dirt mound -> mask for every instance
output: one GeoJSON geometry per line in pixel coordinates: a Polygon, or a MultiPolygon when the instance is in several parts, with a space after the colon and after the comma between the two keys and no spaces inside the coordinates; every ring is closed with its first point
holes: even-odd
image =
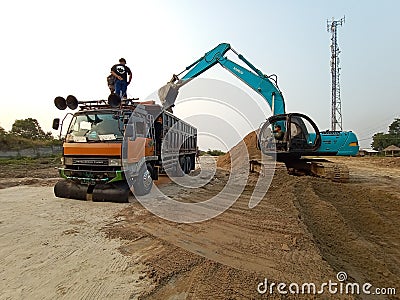
{"type": "MultiPolygon", "coordinates": [[[[139,246],[147,246],[140,260],[149,269],[145,276],[154,280],[154,288],[139,299],[167,299],[171,298],[194,299],[258,299],[257,284],[267,278],[275,282],[285,281],[301,282],[306,278],[311,278],[319,283],[335,277],[335,272],[321,256],[318,248],[314,243],[311,235],[300,221],[298,211],[293,204],[296,198],[292,191],[298,179],[287,174],[285,170],[278,170],[267,195],[259,205],[251,210],[248,206],[256,180],[249,180],[249,184],[231,208],[215,218],[200,223],[182,224],[165,221],[146,211],[137,203],[133,203],[119,213],[118,220],[124,220],[105,228],[109,237],[122,237],[124,245],[122,248],[125,255],[134,255],[139,246]],[[279,183],[286,182],[288,186],[279,183]]],[[[170,191],[177,201],[203,202],[216,194],[225,186],[227,179],[226,172],[219,170],[214,180],[206,186],[195,189],[176,188],[170,191]]],[[[282,299],[277,295],[272,295],[269,299],[282,299]]],[[[176,184],[172,183],[166,188],[170,188],[176,184]]],[[[249,175],[256,179],[256,174],[249,175]]]]}
{"type": "Polygon", "coordinates": [[[248,152],[249,160],[259,160],[261,156],[261,153],[259,149],[257,149],[257,135],[256,130],[248,134],[244,139],[232,148],[229,152],[224,155],[219,157],[217,161],[217,167],[224,169],[229,169],[232,167],[237,167],[242,165],[248,152]]]}
{"type": "Polygon", "coordinates": [[[377,166],[385,167],[390,168],[400,168],[400,157],[372,157],[368,158],[361,158],[366,160],[371,164],[377,166]]]}
{"type": "MultiPolygon", "coordinates": [[[[125,255],[136,257],[138,246],[143,253],[138,260],[148,268],[143,278],[150,278],[154,285],[139,299],[263,299],[256,290],[258,283],[267,278],[271,282],[313,282],[319,285],[330,280],[335,281],[337,272],[346,272],[350,282],[369,282],[375,287],[398,287],[400,276],[399,260],[400,256],[400,236],[397,229],[400,225],[399,191],[400,179],[398,171],[387,173],[386,167],[381,167],[384,176],[376,177],[379,170],[372,166],[374,172],[365,172],[365,166],[370,167],[369,161],[364,159],[348,160],[361,165],[353,170],[354,177],[366,173],[369,177],[362,181],[352,181],[346,184],[336,183],[323,179],[304,176],[298,177],[288,175],[285,169],[277,169],[268,192],[258,206],[252,209],[248,206],[254,187],[256,175],[252,173],[245,189],[231,208],[215,218],[201,223],[185,224],[174,223],[163,220],[143,209],[139,203],[133,203],[118,214],[118,222],[107,227],[108,236],[121,238],[124,244],[120,249],[125,255]]],[[[216,172],[216,178],[206,186],[195,189],[179,188],[173,183],[165,187],[177,201],[201,202],[215,195],[226,184],[228,172],[221,169],[216,172]]],[[[326,291],[322,299],[354,299],[352,295],[330,295],[326,291]]],[[[268,299],[299,299],[296,295],[281,296],[274,292],[268,299]]],[[[250,134],[246,140],[247,142],[256,136],[250,134]]],[[[348,158],[337,158],[344,161],[348,158]]]]}

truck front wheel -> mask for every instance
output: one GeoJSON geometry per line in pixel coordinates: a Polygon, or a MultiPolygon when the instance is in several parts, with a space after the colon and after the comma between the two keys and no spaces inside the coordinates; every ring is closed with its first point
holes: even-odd
{"type": "Polygon", "coordinates": [[[136,195],[142,196],[147,194],[150,193],[153,184],[152,173],[152,166],[150,165],[143,164],[134,183],[134,190],[136,195]]]}

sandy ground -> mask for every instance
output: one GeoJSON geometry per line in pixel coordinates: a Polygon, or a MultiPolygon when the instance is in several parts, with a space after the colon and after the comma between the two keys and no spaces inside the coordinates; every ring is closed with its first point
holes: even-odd
{"type": "MultiPolygon", "coordinates": [[[[337,272],[342,271],[348,273],[348,281],[362,283],[369,282],[375,287],[394,287],[400,292],[400,169],[398,159],[372,158],[334,158],[349,165],[351,176],[350,183],[335,183],[319,178],[289,176],[282,166],[278,166],[269,191],[258,206],[249,210],[248,203],[258,176],[251,174],[244,191],[231,208],[215,218],[201,223],[179,224],[160,219],[146,210],[133,198],[130,204],[96,203],[54,198],[51,188],[46,181],[27,179],[30,186],[19,186],[0,190],[0,299],[40,298],[93,299],[308,299],[393,299],[399,296],[372,296],[330,295],[301,297],[292,295],[283,297],[277,293],[260,295],[256,290],[258,283],[267,278],[269,282],[301,283],[312,282],[319,284],[330,280],[335,281],[337,272]]],[[[167,194],[182,202],[199,202],[220,192],[230,174],[225,170],[219,169],[210,183],[203,187],[192,189],[178,186],[173,183],[163,184],[159,187],[167,194]]],[[[203,168],[208,166],[204,161],[203,168]]]]}
{"type": "MultiPolygon", "coordinates": [[[[136,292],[151,286],[151,282],[143,276],[145,269],[138,256],[127,257],[117,250],[120,245],[119,240],[109,240],[101,230],[109,221],[115,222],[114,215],[123,207],[110,203],[93,203],[62,199],[56,199],[53,195],[51,187],[41,187],[23,186],[0,190],[0,200],[1,204],[0,221],[0,299],[54,299],[58,298],[73,299],[119,299],[137,298],[136,292]]],[[[135,255],[140,255],[139,248],[135,255]]]]}

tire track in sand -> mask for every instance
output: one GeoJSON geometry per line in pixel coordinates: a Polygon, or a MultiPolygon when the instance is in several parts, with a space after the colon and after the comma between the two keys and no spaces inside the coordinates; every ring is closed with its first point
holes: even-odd
{"type": "Polygon", "coordinates": [[[296,204],[300,212],[303,221],[315,239],[315,243],[319,248],[323,256],[336,271],[345,271],[353,282],[363,283],[369,282],[376,287],[394,287],[399,288],[400,276],[400,235],[398,231],[400,224],[399,214],[400,210],[398,203],[400,199],[388,193],[386,194],[376,190],[371,185],[339,184],[316,178],[300,178],[295,186],[296,204]]]}

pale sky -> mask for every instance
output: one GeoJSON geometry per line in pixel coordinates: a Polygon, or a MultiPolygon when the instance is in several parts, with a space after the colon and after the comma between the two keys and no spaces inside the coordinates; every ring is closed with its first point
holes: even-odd
{"type": "MultiPolygon", "coordinates": [[[[285,96],[287,112],[301,112],[310,116],[322,130],[330,128],[330,35],[326,30],[326,19],[346,17],[346,22],[339,30],[343,123],[344,129],[356,132],[362,147],[368,147],[372,133],[386,130],[395,117],[400,117],[399,93],[400,87],[397,81],[400,77],[400,28],[397,23],[400,9],[400,1],[274,1],[82,1],[31,1],[3,1],[0,5],[1,47],[0,59],[2,91],[0,117],[0,125],[8,131],[15,119],[34,117],[46,131],[51,130],[51,119],[64,115],[53,106],[53,97],[73,94],[80,100],[105,99],[109,95],[106,80],[110,67],[123,56],[133,71],[133,81],[127,95],[144,99],[171,78],[170,77],[222,42],[227,42],[266,74],[277,74],[280,88],[285,96]]],[[[202,74],[201,78],[217,78],[238,86],[254,98],[259,97],[219,66],[202,74]]],[[[267,113],[268,107],[262,109],[267,113]]]]}

